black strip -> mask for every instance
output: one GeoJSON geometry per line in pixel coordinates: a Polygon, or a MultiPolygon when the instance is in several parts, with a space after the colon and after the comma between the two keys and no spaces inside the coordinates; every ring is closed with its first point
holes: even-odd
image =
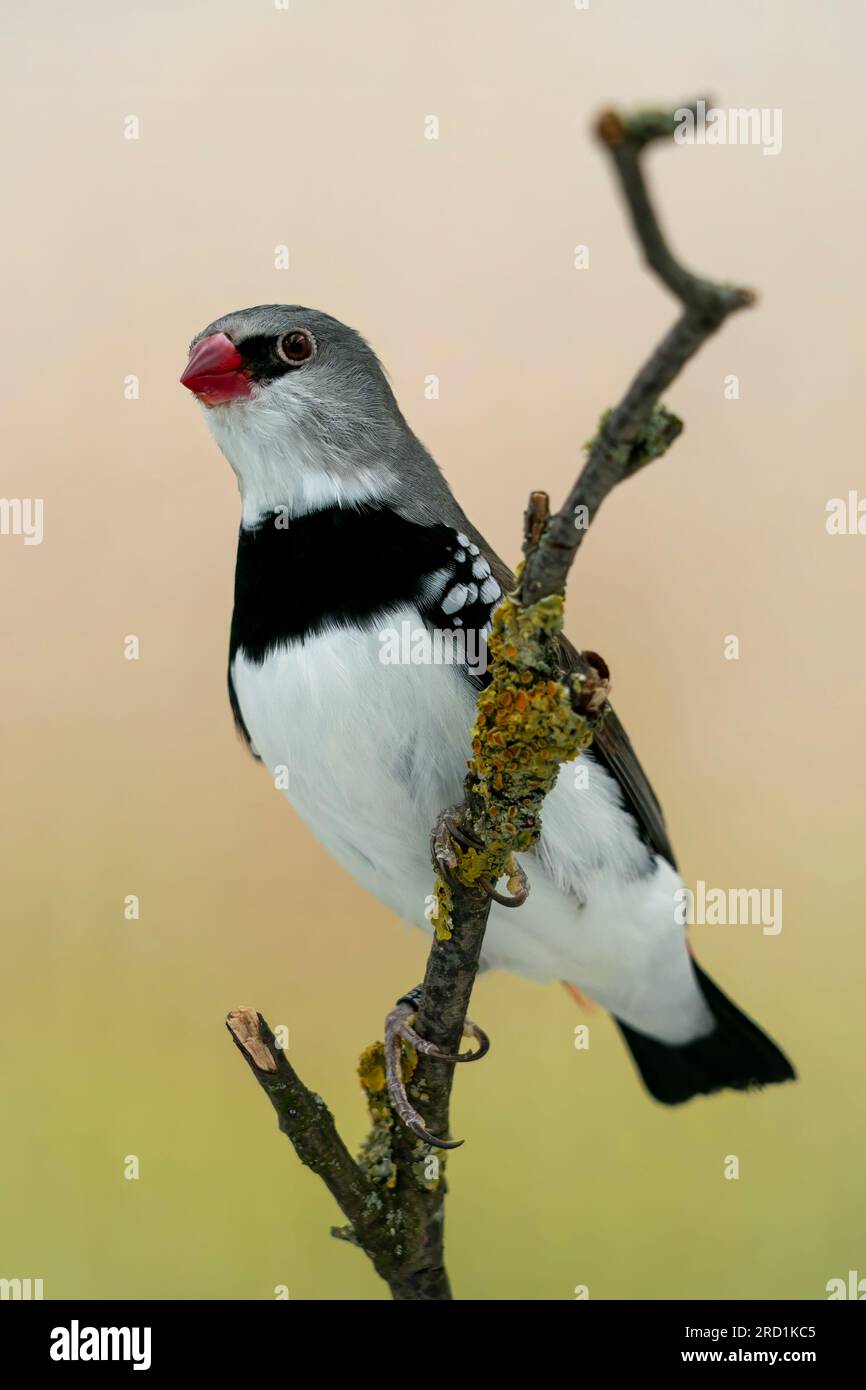
{"type": "MultiPolygon", "coordinates": [[[[529,1314],[527,1300],[572,1303],[571,1322],[579,1317],[581,1357],[605,1360],[637,1382],[650,1362],[668,1379],[670,1369],[689,1363],[806,1363],[820,1370],[825,1384],[850,1378],[862,1355],[863,1320],[849,1304],[864,1297],[857,1272],[821,1260],[807,1248],[792,1272],[785,1267],[758,1274],[730,1247],[715,1249],[710,1266],[713,1283],[729,1295],[728,1300],[699,1298],[704,1289],[663,1250],[655,1261],[594,1277],[592,1262],[583,1259],[569,1280],[553,1278],[530,1264],[517,1265],[508,1283],[497,1269],[480,1267],[478,1299],[519,1302],[532,1330],[562,1326],[557,1315],[529,1314]],[[779,1299],[755,1296],[793,1289],[798,1296],[779,1299]],[[671,1296],[688,1290],[698,1296],[687,1300],[671,1296]]],[[[121,1265],[114,1281],[119,1299],[53,1299],[52,1281],[45,1279],[45,1301],[9,1303],[3,1314],[4,1354],[23,1382],[36,1377],[59,1386],[117,1384],[123,1378],[132,1388],[165,1383],[168,1377],[200,1380],[207,1375],[219,1384],[250,1379],[250,1348],[281,1347],[309,1336],[308,1302],[313,1300],[308,1272],[298,1260],[288,1260],[288,1284],[281,1285],[254,1260],[233,1263],[226,1255],[212,1278],[218,1294],[211,1302],[199,1299],[191,1277],[186,1291],[177,1275],[171,1281],[170,1295],[146,1301],[135,1296],[134,1264],[121,1265]],[[137,1328],[136,1347],[150,1353],[138,1362],[53,1359],[89,1341],[85,1328],[137,1328]]],[[[341,1302],[342,1337],[329,1339],[328,1364],[343,1378],[357,1374],[358,1342],[369,1326],[368,1304],[351,1314],[352,1284],[337,1264],[327,1296],[341,1302]]],[[[486,1333],[485,1354],[495,1374],[505,1373],[508,1353],[494,1329],[481,1310],[473,1315],[486,1333]]],[[[410,1328],[397,1327],[389,1333],[396,1357],[408,1359],[418,1349],[410,1328]]],[[[244,1146],[231,1138],[238,1156],[237,1200],[245,1198],[244,1146]]],[[[232,1227],[219,1210],[213,1218],[228,1250],[232,1227]]],[[[514,1228],[530,1224],[524,1208],[519,1209],[514,1228]]],[[[477,1199],[489,1209],[491,1185],[477,1199]]],[[[802,1212],[790,1206],[791,1223],[802,1221],[802,1212]]],[[[758,1234],[771,1228],[767,1217],[758,1234]]],[[[646,1201],[658,1198],[650,1188],[646,1201]]]]}

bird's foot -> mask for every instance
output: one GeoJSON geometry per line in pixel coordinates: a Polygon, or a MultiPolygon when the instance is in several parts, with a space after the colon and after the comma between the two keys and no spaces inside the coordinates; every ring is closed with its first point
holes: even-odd
{"type": "Polygon", "coordinates": [[[465,848],[482,849],[482,843],[478,838],[462,827],[462,805],[454,805],[443,811],[437,819],[431,839],[431,849],[434,866],[443,879],[452,887],[456,881],[455,875],[459,864],[455,843],[465,848]]]}
{"type": "Polygon", "coordinates": [[[514,908],[522,906],[528,898],[530,886],[528,878],[516,859],[513,859],[507,874],[509,887],[513,890],[511,896],[500,893],[492,883],[483,879],[479,881],[493,902],[505,907],[514,908]]]}
{"type": "Polygon", "coordinates": [[[402,1042],[406,1042],[418,1052],[435,1060],[448,1063],[460,1063],[480,1060],[490,1049],[489,1037],[476,1025],[466,1018],[462,1034],[478,1043],[477,1047],[457,1054],[445,1053],[435,1044],[421,1037],[413,1026],[422,988],[419,986],[400,999],[386,1017],[384,1047],[387,1088],[393,1109],[401,1121],[415,1136],[431,1146],[446,1149],[458,1148],[464,1141],[437,1138],[428,1132],[421,1116],[410,1102],[402,1072],[402,1042]]]}
{"type": "MultiPolygon", "coordinates": [[[[468,849],[483,850],[483,843],[462,825],[462,806],[456,804],[441,813],[434,829],[431,844],[434,867],[451,889],[460,886],[457,876],[459,861],[454,843],[468,849]]],[[[524,904],[529,894],[529,880],[516,858],[512,858],[507,874],[511,896],[500,893],[493,882],[485,878],[478,878],[477,884],[493,902],[505,907],[515,908],[524,904]]]]}

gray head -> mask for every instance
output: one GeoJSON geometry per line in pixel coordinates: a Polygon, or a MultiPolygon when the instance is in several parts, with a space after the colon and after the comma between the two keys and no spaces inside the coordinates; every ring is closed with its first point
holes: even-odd
{"type": "Polygon", "coordinates": [[[245,522],[251,524],[280,505],[296,515],[328,505],[351,505],[368,500],[395,500],[426,487],[432,512],[444,486],[433,461],[405,423],[377,356],[359,333],[325,313],[297,306],[271,305],[245,309],[217,319],[192,340],[189,361],[181,380],[201,403],[206,422],[238,478],[245,522]]]}

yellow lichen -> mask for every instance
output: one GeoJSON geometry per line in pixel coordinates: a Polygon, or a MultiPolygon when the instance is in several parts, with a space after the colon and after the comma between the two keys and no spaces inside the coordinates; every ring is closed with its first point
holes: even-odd
{"type": "MultiPolygon", "coordinates": [[[[368,1098],[378,1098],[386,1094],[387,1082],[386,1077],[384,1044],[380,1040],[366,1047],[359,1058],[357,1071],[362,1087],[368,1092],[368,1098]]],[[[413,1076],[417,1066],[417,1055],[414,1048],[406,1042],[402,1042],[402,1068],[404,1081],[408,1082],[413,1076]]]]}
{"type": "MultiPolygon", "coordinates": [[[[385,1065],[384,1044],[379,1040],[367,1047],[359,1058],[358,1073],[361,1084],[366,1093],[372,1126],[361,1147],[357,1162],[371,1180],[384,1189],[391,1190],[397,1186],[398,1170],[392,1153],[392,1137],[396,1122],[387,1088],[385,1065]]],[[[442,1159],[437,1166],[435,1176],[426,1177],[429,1157],[434,1151],[419,1139],[413,1149],[411,1169],[415,1182],[427,1190],[433,1190],[441,1179],[442,1159]]],[[[407,1088],[416,1071],[418,1058],[415,1049],[403,1041],[402,1046],[402,1072],[407,1088]]],[[[423,1103],[427,1096],[418,1096],[415,1103],[423,1103]]]]}
{"type": "Polygon", "coordinates": [[[434,907],[430,919],[433,926],[436,940],[443,941],[450,939],[452,934],[451,921],[452,896],[450,888],[441,878],[437,878],[434,888],[434,907]]]}

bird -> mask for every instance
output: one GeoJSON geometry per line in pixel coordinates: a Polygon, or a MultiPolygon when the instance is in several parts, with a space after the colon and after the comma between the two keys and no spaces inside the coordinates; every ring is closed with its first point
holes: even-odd
{"type": "MultiPolygon", "coordinates": [[[[468,636],[483,637],[515,577],[461,509],[438,465],[407,423],[376,353],[360,333],[327,313],[296,305],[260,305],[220,316],[193,338],[181,382],[197,398],[210,433],[235,474],[242,502],[227,666],[229,701],[240,735],[332,858],[403,921],[431,932],[429,835],[441,812],[462,800],[476,697],[486,677],[468,636]],[[448,635],[454,660],[438,659],[431,639],[448,635]]],[[[533,889],[517,913],[496,894],[482,948],[481,970],[502,970],[540,982],[561,980],[578,997],[588,996],[613,1016],[649,1095],[667,1106],[726,1089],[745,1091],[794,1079],[794,1068],[779,1047],[723,993],[694,960],[678,903],[684,889],[658,800],[612,707],[579,763],[564,764],[544,803],[540,840],[520,861],[533,889]]],[[[429,1139],[397,1076],[388,1076],[393,1098],[401,1096],[410,1127],[429,1139]]],[[[418,990],[402,995],[400,1021],[410,1025],[418,990]]],[[[573,670],[578,654],[562,638],[563,671],[573,670]]],[[[487,1035],[469,1025],[484,1052],[487,1035]]]]}

